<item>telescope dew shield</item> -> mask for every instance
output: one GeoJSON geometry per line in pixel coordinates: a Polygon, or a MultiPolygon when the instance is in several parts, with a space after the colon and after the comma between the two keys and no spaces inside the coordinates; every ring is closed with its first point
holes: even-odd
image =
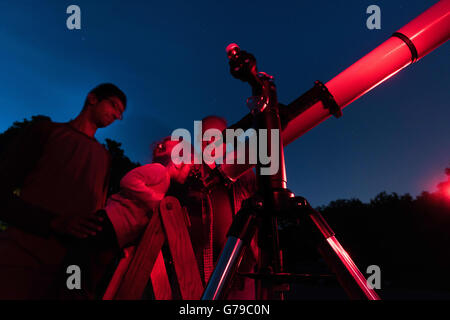
{"type": "Polygon", "coordinates": [[[418,60],[435,49],[436,48],[446,42],[450,36],[450,0],[441,0],[415,19],[400,29],[396,32],[406,36],[414,45],[418,54],[418,60]]]}

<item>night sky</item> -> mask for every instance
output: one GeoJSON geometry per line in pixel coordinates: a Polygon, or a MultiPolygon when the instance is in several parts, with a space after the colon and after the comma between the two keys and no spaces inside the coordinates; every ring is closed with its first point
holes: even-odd
{"type": "MultiPolygon", "coordinates": [[[[1,109],[0,132],[6,130],[13,122],[39,114],[50,116],[54,121],[65,122],[75,117],[81,109],[87,92],[101,82],[113,82],[126,92],[129,102],[124,119],[97,133],[96,138],[102,143],[106,137],[121,142],[127,156],[143,164],[150,160],[149,146],[156,140],[171,133],[175,128],[185,128],[193,132],[193,122],[211,114],[223,116],[232,124],[249,112],[244,102],[251,93],[249,86],[229,75],[225,47],[233,41],[257,57],[259,70],[275,76],[280,102],[287,104],[311,88],[317,79],[325,83],[387,39],[390,35],[436,2],[420,0],[372,1],[223,1],[219,4],[208,1],[80,0],[72,1],[0,0],[0,103],[1,109]],[[68,30],[66,26],[66,9],[71,3],[81,7],[81,30],[68,30]],[[373,3],[381,7],[381,30],[369,30],[366,26],[366,8],[373,3]]],[[[382,191],[419,195],[422,190],[434,191],[437,182],[445,180],[444,168],[450,166],[449,47],[447,43],[396,75],[344,109],[344,115],[341,119],[330,118],[288,146],[285,150],[289,188],[297,194],[307,197],[314,207],[339,198],[358,198],[366,202],[382,191]]]]}

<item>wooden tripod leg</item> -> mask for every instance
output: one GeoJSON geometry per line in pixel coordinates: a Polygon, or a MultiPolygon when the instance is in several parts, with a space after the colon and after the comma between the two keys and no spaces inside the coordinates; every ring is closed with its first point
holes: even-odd
{"type": "Polygon", "coordinates": [[[137,300],[141,299],[145,288],[149,280],[151,272],[165,240],[165,235],[162,228],[161,219],[158,210],[155,210],[139,244],[133,259],[126,273],[115,297],[115,299],[122,300],[137,300]]]}
{"type": "Polygon", "coordinates": [[[200,299],[203,292],[203,287],[198,266],[192,246],[190,237],[187,228],[184,213],[178,200],[174,197],[166,197],[161,201],[160,208],[161,216],[173,262],[175,271],[181,294],[182,300],[196,300],[200,299]]]}

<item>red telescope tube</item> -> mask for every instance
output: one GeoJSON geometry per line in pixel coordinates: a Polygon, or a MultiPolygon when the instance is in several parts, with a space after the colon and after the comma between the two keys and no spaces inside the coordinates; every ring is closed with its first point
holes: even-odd
{"type": "MultiPolygon", "coordinates": [[[[386,41],[325,84],[325,85],[338,107],[342,109],[395,74],[424,56],[447,41],[450,35],[450,0],[441,0],[396,32],[386,41]]],[[[308,107],[300,106],[300,110],[287,124],[282,133],[283,143],[287,145],[335,113],[320,100],[308,107]]],[[[230,164],[225,163],[219,169],[222,175],[233,181],[254,165],[230,164]]],[[[294,102],[287,108],[295,109],[294,102]]]]}
{"type": "MultiPolygon", "coordinates": [[[[396,32],[393,36],[325,84],[338,105],[342,109],[392,76],[414,62],[418,60],[448,40],[450,35],[450,0],[442,0],[433,6],[396,32]]],[[[319,101],[290,121],[282,134],[285,146],[326,119],[331,116],[329,109],[324,108],[323,102],[319,101]]]]}

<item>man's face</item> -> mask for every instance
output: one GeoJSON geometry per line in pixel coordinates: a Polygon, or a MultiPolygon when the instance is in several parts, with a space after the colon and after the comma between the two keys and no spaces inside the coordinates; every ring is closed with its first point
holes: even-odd
{"type": "Polygon", "coordinates": [[[100,101],[96,104],[92,106],[91,112],[93,119],[92,119],[98,128],[103,128],[108,126],[118,119],[122,119],[122,115],[124,111],[124,106],[119,98],[113,96],[100,101]]]}

